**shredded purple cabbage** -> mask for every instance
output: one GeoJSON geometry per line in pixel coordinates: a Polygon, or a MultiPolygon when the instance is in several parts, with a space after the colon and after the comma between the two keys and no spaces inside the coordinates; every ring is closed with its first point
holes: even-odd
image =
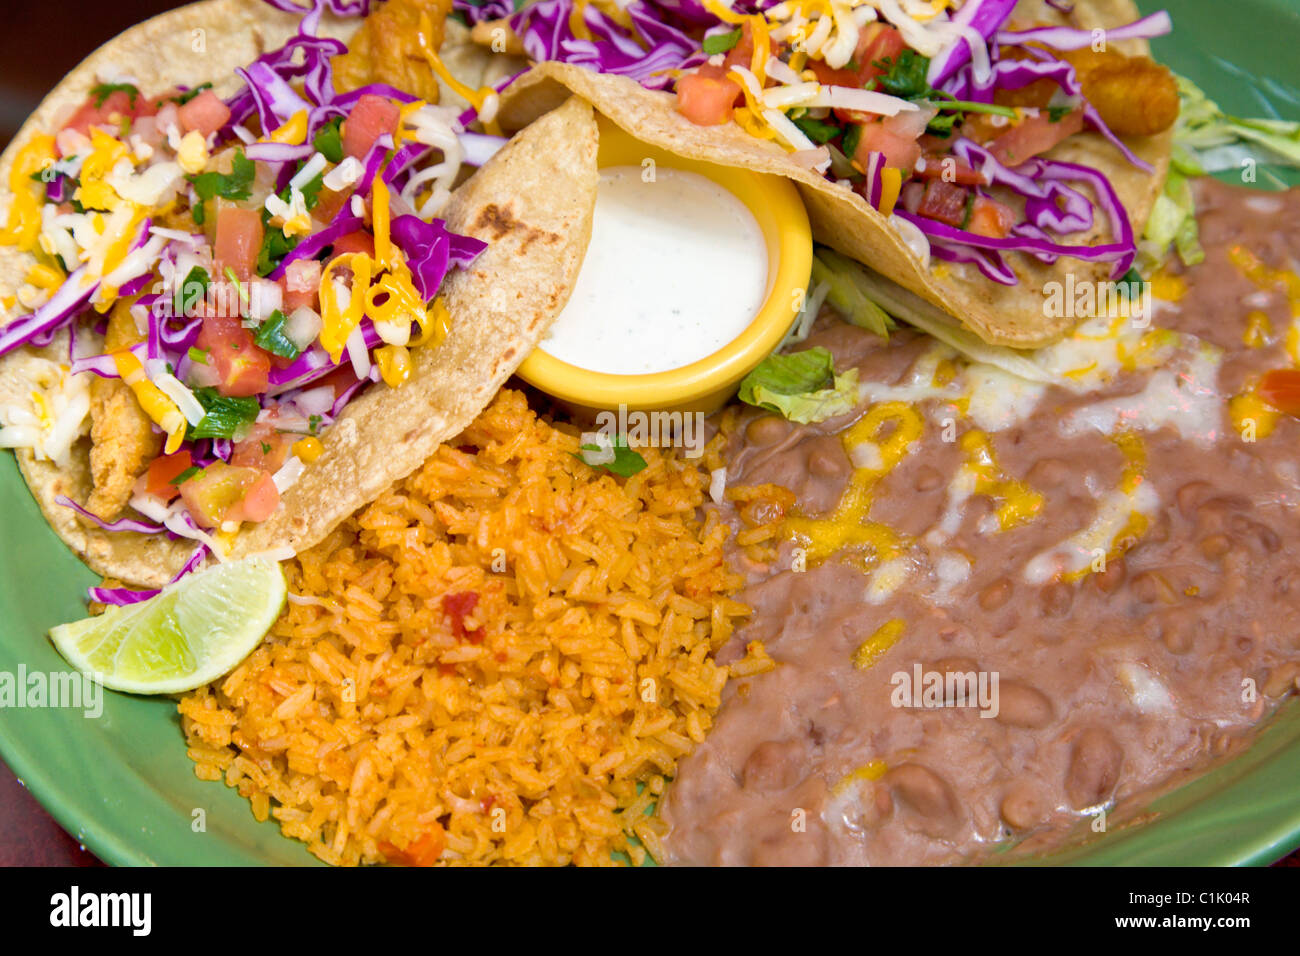
{"type": "Polygon", "coordinates": [[[554,60],[587,67],[598,72],[627,76],[652,89],[665,89],[673,83],[669,70],[687,68],[705,62],[706,56],[683,28],[718,22],[693,0],[633,0],[624,7],[633,28],[629,32],[593,5],[583,8],[583,21],[593,39],[582,39],[573,34],[569,20],[574,8],[573,0],[541,0],[514,10],[509,0],[491,0],[479,7],[468,0],[455,0],[454,6],[472,22],[507,17],[512,31],[521,38],[527,56],[534,61],[554,60]]]}
{"type": "Polygon", "coordinates": [[[107,522],[66,496],[60,494],[55,500],[57,504],[71,509],[93,523],[106,532],[135,532],[145,534],[153,534],[160,533],[165,529],[160,524],[132,519],[122,519],[112,522],[107,522]]]}
{"type": "MultiPolygon", "coordinates": [[[[1059,50],[1075,50],[1090,46],[1094,40],[1094,31],[1068,27],[1052,26],[1019,31],[1000,31],[995,36],[997,43],[1013,45],[1039,44],[1059,50]]],[[[1149,39],[1171,33],[1172,23],[1169,13],[1162,10],[1119,27],[1107,28],[1103,31],[1107,41],[1118,41],[1134,39],[1149,39]]]]}
{"type": "Polygon", "coordinates": [[[487,248],[487,242],[450,232],[441,220],[426,222],[415,215],[403,215],[392,219],[390,226],[390,234],[393,241],[404,253],[412,274],[413,283],[427,304],[434,297],[450,267],[466,267],[487,248]]]}
{"type": "Polygon", "coordinates": [[[311,259],[340,238],[364,227],[364,220],[352,214],[348,208],[348,204],[344,204],[330,225],[306,238],[291,250],[268,276],[275,281],[281,279],[291,263],[300,259],[311,259]]]}
{"type": "MultiPolygon", "coordinates": [[[[161,593],[161,589],[151,589],[139,590],[127,588],[114,588],[90,587],[87,592],[89,599],[110,606],[125,606],[144,602],[161,593]]],[[[208,554],[207,545],[201,544],[168,584],[173,584],[200,567],[208,554]]]]}
{"type": "MultiPolygon", "coordinates": [[[[951,19],[953,23],[969,27],[978,32],[985,42],[1006,23],[1016,5],[1016,0],[967,0],[951,19]]],[[[938,87],[960,68],[971,61],[970,38],[960,35],[946,50],[942,51],[932,60],[928,69],[927,80],[933,87],[938,87]]]]}

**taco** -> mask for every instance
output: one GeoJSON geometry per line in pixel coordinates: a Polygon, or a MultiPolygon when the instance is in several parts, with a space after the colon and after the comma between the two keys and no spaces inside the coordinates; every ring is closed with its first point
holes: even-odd
{"type": "Polygon", "coordinates": [[[501,3],[465,6],[480,39],[525,52],[537,65],[503,91],[498,121],[510,129],[526,123],[575,92],[635,137],[693,159],[784,175],[799,185],[817,240],[870,267],[950,314],[989,343],[1023,347],[1042,346],[1060,337],[1075,320],[1045,307],[1045,290],[1070,275],[1076,283],[1131,279],[1138,236],[1164,181],[1179,102],[1173,75],[1147,57],[1146,38],[1168,31],[1167,14],[1139,18],[1130,0],[1086,0],[1070,5],[1031,0],[967,0],[958,4],[884,1],[815,4],[712,0],[638,0],[621,15],[612,4],[529,3],[513,14],[501,3]]]}
{"type": "Polygon", "coordinates": [[[596,186],[596,126],[591,107],[576,98],[506,140],[465,131],[465,100],[481,106],[500,63],[468,41],[466,28],[446,19],[449,3],[390,0],[363,21],[365,2],[318,4],[310,13],[283,1],[207,0],[149,20],[104,45],[58,85],[0,158],[8,205],[0,218],[0,446],[15,448],[22,473],[53,528],[96,571],[117,581],[154,588],[213,559],[261,553],[282,557],[310,546],[470,423],[538,340],[572,291],[590,233],[596,186]]]}

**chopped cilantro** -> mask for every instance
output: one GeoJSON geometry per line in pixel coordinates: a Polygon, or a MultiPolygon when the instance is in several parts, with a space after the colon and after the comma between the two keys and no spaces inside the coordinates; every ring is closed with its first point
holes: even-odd
{"type": "Polygon", "coordinates": [[[173,293],[173,315],[178,317],[191,315],[199,303],[204,301],[210,282],[210,277],[207,271],[201,267],[196,265],[188,273],[178,289],[173,293]]]}
{"type": "Polygon", "coordinates": [[[703,52],[709,55],[713,55],[729,51],[737,45],[742,35],[742,29],[738,28],[727,33],[717,34],[704,37],[702,44],[703,52]]]}
{"type": "Polygon", "coordinates": [[[942,111],[928,124],[926,133],[945,139],[951,136],[957,122],[968,112],[990,113],[1014,119],[1017,113],[1011,108],[997,105],[956,100],[952,95],[931,87],[926,78],[930,60],[913,50],[905,49],[897,57],[874,61],[872,65],[885,72],[867,83],[867,89],[881,88],[884,92],[915,102],[923,101],[942,111]]]}
{"type": "Polygon", "coordinates": [[[229,281],[234,285],[238,296],[243,307],[247,308],[250,303],[250,299],[249,294],[245,286],[239,279],[232,266],[226,266],[224,270],[224,274],[229,281]]]}
{"type": "Polygon", "coordinates": [[[255,344],[269,353],[285,358],[296,359],[301,352],[285,333],[286,317],[282,311],[277,309],[260,325],[254,335],[255,344]]]}
{"type": "Polygon", "coordinates": [[[1131,267],[1121,278],[1118,283],[1117,291],[1127,299],[1129,299],[1140,293],[1144,280],[1136,267],[1131,267]]]}
{"type": "Polygon", "coordinates": [[[174,486],[178,486],[183,484],[202,472],[203,469],[195,466],[191,466],[183,471],[174,478],[168,483],[174,486]]]}
{"type": "Polygon", "coordinates": [[[340,129],[342,117],[335,117],[326,123],[318,130],[313,139],[313,147],[332,163],[340,163],[343,158],[340,129]]]}
{"type": "Polygon", "coordinates": [[[298,243],[300,239],[286,237],[281,230],[269,227],[265,229],[262,245],[259,251],[256,267],[257,275],[266,277],[277,268],[283,259],[298,243]]]}
{"type": "Polygon", "coordinates": [[[886,58],[880,61],[873,61],[872,65],[885,72],[879,76],[872,81],[889,94],[906,99],[926,98],[933,92],[926,78],[930,59],[910,49],[905,49],[894,58],[886,58]]]}
{"type": "Polygon", "coordinates": [[[213,85],[211,82],[205,82],[189,90],[182,92],[171,98],[171,102],[180,105],[184,105],[201,93],[204,89],[211,89],[213,85]]]}
{"type": "Polygon", "coordinates": [[[201,201],[192,207],[191,211],[193,220],[196,225],[203,225],[205,221],[205,215],[204,206],[201,201]]]}
{"type": "Polygon", "coordinates": [[[963,231],[968,229],[973,215],[976,197],[976,192],[972,189],[967,192],[963,217],[960,227],[963,231]]]}
{"type": "Polygon", "coordinates": [[[304,198],[305,207],[309,210],[313,209],[319,201],[319,193],[323,185],[323,172],[318,174],[306,183],[302,185],[299,189],[304,198]]]}
{"type": "Polygon", "coordinates": [[[227,174],[208,172],[188,176],[199,198],[206,201],[218,197],[231,200],[246,200],[251,194],[250,188],[255,172],[255,164],[247,158],[242,150],[236,150],[232,163],[231,172],[227,174]]]}
{"type": "Polygon", "coordinates": [[[842,142],[842,153],[851,161],[854,157],[861,139],[863,128],[861,124],[851,124],[844,134],[842,142]]]}
{"type": "Polygon", "coordinates": [[[95,99],[95,108],[102,107],[107,98],[116,92],[123,92],[128,94],[131,109],[135,108],[136,102],[140,95],[139,91],[134,85],[127,83],[117,84],[100,84],[92,88],[91,94],[95,99]]]}
{"type": "Polygon", "coordinates": [[[266,442],[261,442],[260,445],[263,455],[270,455],[272,450],[272,446],[266,442]]]}
{"type": "Polygon", "coordinates": [[[221,395],[214,387],[202,387],[194,390],[194,395],[206,412],[201,421],[188,429],[186,439],[191,441],[201,438],[218,438],[231,439],[240,431],[254,422],[260,411],[260,405],[256,397],[230,397],[221,395]]]}
{"type": "MultiPolygon", "coordinates": [[[[574,456],[592,468],[603,469],[621,477],[629,477],[648,467],[645,458],[630,448],[624,435],[620,434],[613,437],[612,448],[615,457],[613,461],[593,465],[583,454],[574,456]]],[[[600,452],[604,450],[599,444],[585,444],[579,447],[585,452],[600,452]]]]}
{"type": "Polygon", "coordinates": [[[933,118],[927,127],[926,132],[931,135],[945,139],[950,137],[957,121],[961,118],[961,114],[954,112],[941,112],[933,118]]]}
{"type": "Polygon", "coordinates": [[[840,130],[835,125],[805,116],[793,120],[794,124],[810,139],[816,143],[823,144],[840,134],[840,130]]]}
{"type": "Polygon", "coordinates": [[[311,415],[308,420],[309,426],[309,434],[314,436],[318,434],[322,421],[322,417],[319,415],[311,415]]]}
{"type": "Polygon", "coordinates": [[[1072,106],[1048,106],[1047,111],[1050,122],[1054,123],[1058,122],[1068,114],[1074,110],[1072,106]]]}

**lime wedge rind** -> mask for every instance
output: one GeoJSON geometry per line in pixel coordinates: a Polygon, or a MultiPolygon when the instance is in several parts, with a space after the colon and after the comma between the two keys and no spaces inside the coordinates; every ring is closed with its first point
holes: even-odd
{"type": "Polygon", "coordinates": [[[122,607],[110,607],[101,615],[53,628],[49,637],[67,662],[111,689],[136,694],[171,694],[191,690],[215,680],[235,668],[262,640],[286,605],[287,589],[280,565],[266,558],[249,558],[219,565],[188,576],[147,601],[122,607]]]}

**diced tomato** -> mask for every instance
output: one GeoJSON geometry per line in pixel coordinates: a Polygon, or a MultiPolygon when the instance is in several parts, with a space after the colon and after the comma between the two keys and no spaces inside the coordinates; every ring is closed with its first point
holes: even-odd
{"type": "Polygon", "coordinates": [[[876,22],[866,26],[861,30],[857,47],[853,59],[858,66],[859,83],[863,85],[870,79],[888,72],[874,64],[895,59],[908,47],[901,34],[895,27],[876,22]]]}
{"type": "Polygon", "coordinates": [[[320,223],[325,224],[332,222],[345,203],[350,201],[352,193],[351,189],[345,189],[338,192],[323,188],[318,194],[318,200],[310,211],[311,217],[320,223]]]}
{"type": "Polygon", "coordinates": [[[921,149],[915,138],[898,135],[879,121],[860,125],[862,132],[852,159],[864,170],[868,169],[869,155],[873,152],[884,153],[886,164],[910,174],[921,155],[921,149]]]}
{"type": "Polygon", "coordinates": [[[180,494],[180,487],[171,482],[193,465],[191,454],[187,449],[172,455],[160,456],[151,463],[145,475],[143,490],[166,501],[170,501],[180,494]]]}
{"type": "Polygon", "coordinates": [[[916,142],[918,150],[920,150],[919,138],[924,135],[929,124],[939,111],[935,108],[929,107],[924,107],[914,110],[901,112],[894,116],[881,119],[881,125],[892,134],[916,142]]]}
{"type": "Polygon", "coordinates": [[[733,80],[727,78],[723,68],[704,63],[696,72],[683,75],[676,84],[677,110],[694,124],[704,126],[719,125],[731,120],[734,108],[742,93],[740,86],[733,80]]]}
{"type": "Polygon", "coordinates": [[[811,59],[807,61],[806,68],[811,69],[820,84],[855,88],[859,88],[861,84],[855,71],[845,68],[833,69],[821,60],[811,59]]]}
{"type": "Polygon", "coordinates": [[[92,95],[76,110],[65,125],[64,129],[72,129],[89,136],[89,129],[93,126],[107,125],[115,126],[123,119],[133,119],[137,114],[137,108],[147,105],[144,96],[137,96],[134,101],[127,91],[115,90],[103,98],[102,102],[96,103],[97,96],[92,95]]]}
{"type": "MultiPolygon", "coordinates": [[[[879,23],[871,23],[861,30],[857,47],[849,63],[842,68],[834,69],[818,59],[809,59],[806,66],[814,71],[819,83],[861,89],[872,79],[885,73],[876,63],[894,59],[906,46],[899,31],[893,27],[879,23]]],[[[858,117],[842,117],[848,121],[863,121],[858,117]]]]}
{"type": "Polygon", "coordinates": [[[365,94],[360,97],[347,118],[343,121],[341,131],[343,152],[348,155],[362,160],[380,136],[386,133],[391,134],[396,131],[400,112],[399,107],[387,98],[372,94],[365,94]]]}
{"type": "Polygon", "coordinates": [[[278,489],[270,473],[262,471],[247,489],[242,500],[233,506],[225,516],[225,520],[256,523],[266,521],[275,513],[280,501],[278,489]]]}
{"type": "Polygon", "coordinates": [[[976,234],[992,238],[1006,238],[1016,220],[1014,211],[1006,205],[983,196],[976,196],[967,230],[976,234]]]}
{"type": "Polygon", "coordinates": [[[750,24],[747,21],[741,25],[742,34],[736,45],[726,54],[721,68],[724,75],[734,66],[740,66],[749,69],[752,65],[754,46],[750,24]]]}
{"type": "Polygon", "coordinates": [[[1025,118],[1009,130],[997,136],[987,147],[998,162],[1009,167],[1018,166],[1034,156],[1047,151],[1065,139],[1081,131],[1084,123],[1082,110],[1074,110],[1053,123],[1047,111],[1025,118]]]}
{"type": "Polygon", "coordinates": [[[364,253],[373,257],[374,253],[374,240],[372,234],[364,230],[358,230],[342,236],[333,243],[333,256],[354,253],[364,253]]]}
{"type": "Polygon", "coordinates": [[[253,468],[236,467],[217,460],[180,486],[181,496],[190,513],[199,525],[206,528],[218,528],[225,520],[266,520],[253,518],[247,511],[264,512],[266,492],[264,486],[268,481],[273,492],[274,483],[266,473],[253,468]],[[256,491],[259,498],[253,509],[243,507],[245,500],[256,491]]]}
{"type": "Polygon", "coordinates": [[[1266,373],[1256,390],[1260,398],[1283,413],[1300,418],[1300,369],[1275,369],[1266,373]]]}
{"type": "Polygon", "coordinates": [[[216,372],[216,387],[224,396],[245,397],[259,394],[267,389],[271,364],[268,354],[255,345],[251,334],[238,317],[210,315],[205,317],[196,342],[197,347],[209,353],[209,364],[216,372]]]}
{"type": "Polygon", "coordinates": [[[255,266],[263,239],[263,224],[258,210],[227,206],[220,209],[217,219],[214,249],[214,257],[219,275],[224,275],[225,268],[231,268],[242,282],[255,276],[255,266]]]}
{"type": "Polygon", "coordinates": [[[299,307],[317,308],[319,288],[323,265],[316,259],[298,259],[289,264],[280,283],[283,293],[283,310],[286,315],[299,307]]]}
{"type": "Polygon", "coordinates": [[[468,640],[472,643],[479,643],[483,636],[482,628],[467,630],[464,623],[466,617],[471,616],[478,603],[480,595],[476,592],[458,592],[445,595],[442,602],[444,611],[451,620],[453,633],[458,640],[468,640]]]}
{"type": "Polygon", "coordinates": [[[965,185],[982,185],[986,183],[984,176],[971,168],[963,161],[954,156],[928,152],[923,155],[924,168],[916,173],[918,177],[926,179],[940,179],[965,185]]]}
{"type": "Polygon", "coordinates": [[[333,388],[336,400],[342,396],[346,391],[357,383],[357,378],[350,362],[345,362],[337,368],[312,384],[313,388],[322,387],[327,385],[333,388]]]}
{"type": "Polygon", "coordinates": [[[904,184],[901,189],[898,204],[910,213],[918,214],[925,190],[926,181],[914,179],[904,184]]]}
{"type": "Polygon", "coordinates": [[[441,825],[434,821],[420,837],[413,841],[404,849],[399,849],[386,841],[379,843],[379,848],[390,861],[408,866],[425,867],[432,866],[437,863],[445,849],[445,833],[441,825]]]}
{"type": "Polygon", "coordinates": [[[246,438],[235,444],[230,460],[230,464],[237,467],[251,467],[273,474],[281,468],[286,460],[295,437],[278,431],[270,423],[259,423],[254,425],[246,438]]]}
{"type": "Polygon", "coordinates": [[[949,183],[941,179],[932,179],[927,182],[917,214],[961,229],[964,222],[970,193],[965,187],[949,183]]]}
{"type": "Polygon", "coordinates": [[[226,124],[230,117],[230,110],[223,101],[210,90],[206,89],[178,108],[178,119],[181,126],[185,131],[197,130],[205,137],[217,131],[226,124]]]}

